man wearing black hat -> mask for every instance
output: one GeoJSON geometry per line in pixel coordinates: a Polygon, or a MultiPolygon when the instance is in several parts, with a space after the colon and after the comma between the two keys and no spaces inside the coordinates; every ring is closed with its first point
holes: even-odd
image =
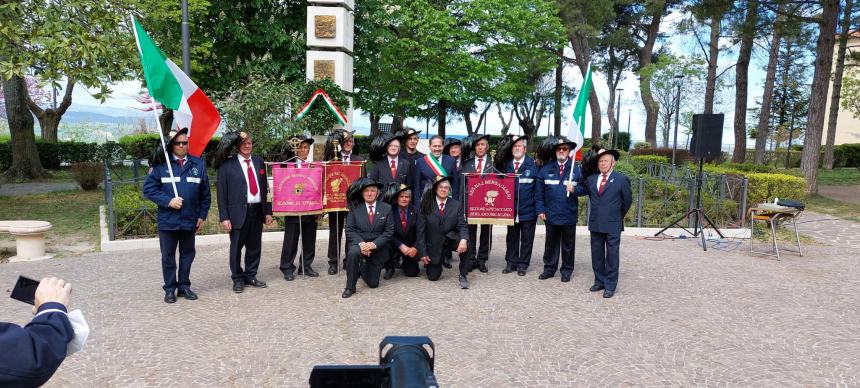
{"type": "Polygon", "coordinates": [[[455,161],[455,167],[458,171],[462,168],[461,165],[465,156],[462,155],[462,143],[460,139],[454,138],[448,138],[445,140],[445,144],[443,148],[443,154],[451,156],[455,161]]]}
{"type": "MultiPolygon", "coordinates": [[[[485,174],[493,171],[493,161],[488,157],[490,135],[484,135],[476,138],[472,143],[475,156],[465,161],[462,166],[462,170],[459,171],[459,179],[460,189],[458,190],[461,194],[460,201],[465,204],[465,175],[474,173],[485,174]]],[[[489,272],[486,264],[489,254],[491,243],[492,225],[480,225],[480,244],[478,247],[478,225],[472,225],[468,225],[469,235],[467,257],[473,264],[474,268],[478,268],[483,273],[489,272]]]]}
{"type": "Polygon", "coordinates": [[[382,150],[372,150],[371,157],[373,164],[369,178],[384,185],[394,182],[399,185],[409,183],[412,170],[412,164],[409,160],[405,158],[401,152],[400,138],[386,134],[386,138],[374,143],[381,143],[382,150]]]}
{"type": "MultiPolygon", "coordinates": [[[[351,163],[356,164],[363,163],[364,159],[360,155],[353,153],[354,145],[353,131],[348,131],[344,129],[335,130],[330,136],[326,144],[325,160],[329,162],[336,161],[347,164],[351,163]],[[340,150],[334,150],[331,142],[336,139],[339,142],[340,150]]],[[[345,226],[345,222],[348,211],[328,212],[329,237],[328,242],[328,274],[333,275],[338,272],[339,256],[340,244],[345,226]]]]}
{"type": "Polygon", "coordinates": [[[540,169],[537,177],[536,198],[536,211],[540,219],[545,222],[546,230],[545,250],[543,258],[544,264],[543,272],[539,275],[539,279],[543,280],[553,277],[559,266],[559,252],[561,256],[561,282],[570,282],[574,268],[574,255],[576,224],[578,220],[578,203],[577,196],[586,194],[585,189],[579,183],[582,179],[579,165],[573,163],[570,157],[570,152],[576,144],[561,136],[554,147],[555,153],[555,159],[550,161],[540,169]]]}
{"type": "MultiPolygon", "coordinates": [[[[311,266],[315,258],[315,249],[317,230],[318,215],[306,215],[302,216],[284,216],[284,237],[280,261],[280,268],[286,281],[294,281],[297,267],[294,263],[298,250],[299,238],[301,235],[302,253],[301,262],[297,274],[312,277],[320,276],[311,266]]],[[[307,161],[314,138],[302,136],[294,136],[290,142],[299,145],[294,149],[295,157],[291,162],[295,162],[297,168],[307,168],[311,165],[307,161]]]]}
{"type": "Polygon", "coordinates": [[[202,226],[210,208],[211,194],[205,163],[201,159],[188,154],[188,129],[184,128],[177,132],[171,132],[167,148],[170,154],[170,164],[165,162],[163,151],[156,153],[156,159],[161,163],[154,163],[143,187],[143,192],[146,197],[158,205],[157,222],[162,261],[164,299],[165,303],[175,303],[177,287],[179,296],[189,300],[196,300],[197,296],[190,288],[190,269],[196,253],[195,246],[195,234],[202,226]],[[179,251],[178,282],[176,256],[177,246],[179,251]]]}
{"type": "Polygon", "coordinates": [[[238,152],[237,156],[228,158],[218,167],[217,196],[219,211],[219,219],[224,229],[229,232],[231,240],[229,258],[234,293],[242,293],[245,285],[261,288],[266,288],[266,283],[256,278],[261,255],[261,242],[263,223],[269,224],[273,222],[271,203],[267,203],[268,185],[266,169],[262,158],[252,155],[253,143],[251,136],[242,131],[238,135],[221,137],[225,147],[235,148],[238,152]],[[241,268],[242,251],[245,247],[245,268],[241,268]]]}
{"type": "Polygon", "coordinates": [[[390,241],[390,256],[385,266],[385,273],[383,278],[387,280],[392,278],[395,272],[396,263],[401,263],[404,275],[408,277],[415,277],[419,274],[417,242],[417,214],[412,205],[412,196],[411,187],[406,185],[392,186],[387,196],[387,201],[392,207],[395,227],[393,236],[390,241]]]}
{"type": "Polygon", "coordinates": [[[517,174],[517,211],[514,225],[508,226],[506,239],[507,247],[505,256],[506,266],[502,272],[506,274],[516,271],[519,276],[524,276],[530,264],[537,217],[535,209],[535,192],[536,186],[535,179],[538,169],[533,158],[526,155],[527,137],[514,135],[510,138],[512,158],[505,164],[505,173],[517,174]]]}
{"type": "Polygon", "coordinates": [[[469,282],[467,277],[471,263],[465,255],[468,248],[468,231],[463,210],[459,202],[455,200],[449,195],[451,190],[451,177],[438,177],[432,186],[431,190],[426,191],[420,206],[422,210],[418,213],[417,234],[418,238],[417,243],[418,253],[420,260],[425,266],[428,279],[434,282],[441,277],[444,252],[456,251],[460,255],[459,278],[459,284],[462,289],[469,289],[469,282]]]}
{"type": "Polygon", "coordinates": [[[597,155],[598,159],[598,173],[587,176],[587,187],[590,209],[588,226],[591,236],[591,244],[592,264],[595,280],[589,291],[596,292],[604,289],[603,298],[610,298],[614,295],[618,280],[620,256],[620,235],[623,230],[624,218],[632,205],[632,193],[630,181],[624,174],[614,171],[614,166],[621,154],[616,150],[600,150],[597,155]]]}
{"type": "Polygon", "coordinates": [[[401,156],[408,160],[410,164],[414,164],[416,160],[421,158],[426,155],[416,149],[419,141],[418,135],[422,132],[411,128],[406,128],[398,133],[397,137],[402,141],[401,148],[401,156]]]}
{"type": "Polygon", "coordinates": [[[383,185],[364,178],[360,184],[360,191],[363,201],[352,209],[347,217],[346,228],[349,244],[347,256],[347,277],[346,286],[341,298],[350,298],[356,291],[357,280],[360,275],[368,287],[373,288],[378,287],[380,274],[383,267],[388,258],[388,242],[394,232],[394,224],[391,215],[392,211],[391,206],[379,200],[379,194],[383,185]]]}

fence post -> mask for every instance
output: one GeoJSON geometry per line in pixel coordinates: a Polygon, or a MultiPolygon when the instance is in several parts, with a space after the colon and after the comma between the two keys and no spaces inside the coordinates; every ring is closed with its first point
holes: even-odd
{"type": "MultiPolygon", "coordinates": [[[[688,209],[693,209],[696,205],[696,183],[699,176],[694,176],[688,182],[688,209]]],[[[688,228],[693,228],[695,224],[695,217],[696,216],[692,215],[686,219],[688,219],[688,228]]]]}
{"type": "Polygon", "coordinates": [[[747,213],[747,206],[748,184],[748,179],[745,175],[743,178],[740,202],[741,204],[739,208],[739,219],[741,220],[740,227],[744,227],[742,226],[745,225],[745,217],[747,213]]]}
{"type": "Polygon", "coordinates": [[[110,166],[110,159],[104,159],[104,185],[105,197],[107,212],[107,220],[109,232],[109,237],[112,242],[115,238],[115,227],[113,203],[112,182],[110,166]]]}
{"type": "Polygon", "coordinates": [[[643,213],[644,191],[645,179],[641,177],[637,180],[639,181],[638,185],[637,208],[637,227],[642,227],[643,213]]]}
{"type": "Polygon", "coordinates": [[[137,183],[139,176],[139,170],[140,162],[137,158],[132,161],[133,165],[133,181],[137,183]]]}

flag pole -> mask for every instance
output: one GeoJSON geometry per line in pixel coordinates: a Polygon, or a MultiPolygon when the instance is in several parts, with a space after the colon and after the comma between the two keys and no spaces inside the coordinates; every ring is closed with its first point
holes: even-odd
{"type": "MultiPolygon", "coordinates": [[[[163,132],[159,118],[157,106],[155,103],[155,99],[150,93],[150,102],[152,106],[152,110],[155,116],[155,120],[157,125],[160,140],[164,154],[170,178],[170,182],[174,192],[175,197],[179,197],[177,187],[176,187],[174,174],[172,169],[172,165],[166,146],[163,132]]],[[[143,55],[139,42],[139,38],[134,17],[130,17],[132,23],[131,27],[134,33],[136,45],[141,56],[143,55]]]]}
{"type": "MultiPolygon", "coordinates": [[[[569,153],[569,158],[572,158],[571,172],[568,178],[566,186],[572,182],[573,173],[575,166],[575,162],[576,154],[580,148],[582,150],[582,144],[578,144],[573,151],[569,153]]],[[[573,120],[576,125],[578,130],[582,133],[584,129],[585,116],[583,112],[583,114],[580,121],[576,120],[575,114],[573,120]]],[[[591,70],[591,63],[589,63],[585,74],[583,74],[583,85],[587,83],[586,77],[589,77],[591,70]]],[[[580,93],[577,97],[577,105],[579,105],[579,99],[583,97],[587,99],[590,96],[591,90],[589,90],[589,96],[582,96],[582,87],[580,93]]],[[[566,191],[567,197],[570,197],[570,192],[566,191]]],[[[584,141],[584,136],[582,136],[582,140],[584,141]]],[[[586,106],[588,103],[586,101],[586,106]]]]}

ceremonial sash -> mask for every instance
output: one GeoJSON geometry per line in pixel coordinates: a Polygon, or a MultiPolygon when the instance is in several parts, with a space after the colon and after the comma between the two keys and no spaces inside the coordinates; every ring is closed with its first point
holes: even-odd
{"type": "Polygon", "coordinates": [[[446,171],[442,166],[439,160],[432,156],[432,154],[428,154],[423,158],[429,167],[433,171],[436,176],[441,176],[446,177],[449,175],[446,171]]]}

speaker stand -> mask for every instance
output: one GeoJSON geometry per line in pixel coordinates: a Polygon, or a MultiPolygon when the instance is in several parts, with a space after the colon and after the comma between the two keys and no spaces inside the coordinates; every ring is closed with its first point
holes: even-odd
{"type": "Polygon", "coordinates": [[[714,230],[721,238],[725,238],[721,232],[706,214],[701,204],[701,191],[703,171],[703,164],[704,158],[700,157],[698,163],[698,170],[696,178],[696,207],[689,210],[683,215],[653,235],[656,237],[662,234],[668,229],[672,227],[678,227],[693,235],[693,237],[700,237],[701,239],[703,250],[707,252],[707,249],[704,232],[704,228],[708,226],[714,230]],[[692,232],[680,224],[680,221],[691,216],[695,215],[693,231],[692,232]],[[703,220],[707,222],[706,225],[703,220]]]}

